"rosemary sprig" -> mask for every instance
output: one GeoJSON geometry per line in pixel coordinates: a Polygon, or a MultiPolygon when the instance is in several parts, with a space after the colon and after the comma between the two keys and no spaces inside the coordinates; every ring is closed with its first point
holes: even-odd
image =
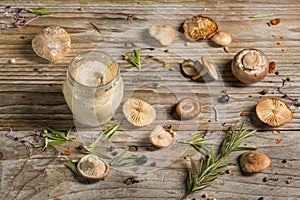
{"type": "Polygon", "coordinates": [[[98,142],[102,139],[103,136],[105,136],[106,140],[108,140],[114,135],[116,131],[119,127],[119,124],[114,124],[108,128],[100,133],[96,140],[88,146],[83,146],[84,149],[88,152],[96,155],[103,158],[110,159],[110,157],[100,152],[101,151],[94,150],[94,148],[98,142]]]}
{"type": "Polygon", "coordinates": [[[259,14],[248,17],[251,18],[263,18],[273,16],[275,15],[271,13],[267,13],[265,14],[259,14]]]}
{"type": "Polygon", "coordinates": [[[222,142],[219,152],[216,156],[211,149],[207,156],[200,158],[199,163],[199,167],[197,168],[193,160],[190,159],[191,164],[192,168],[188,175],[186,185],[187,183],[187,188],[186,193],[184,199],[186,199],[193,193],[199,190],[201,190],[209,186],[216,178],[225,173],[221,169],[231,164],[224,161],[232,152],[238,150],[245,149],[245,147],[240,147],[243,140],[253,135],[257,130],[252,130],[244,129],[244,121],[240,128],[236,131],[236,125],[228,130],[224,131],[225,133],[225,137],[222,142]]]}
{"type": "Polygon", "coordinates": [[[212,139],[210,139],[204,138],[204,134],[205,133],[201,132],[186,139],[187,142],[191,145],[198,151],[202,154],[205,155],[206,155],[209,150],[208,145],[209,147],[209,143],[205,142],[212,139]]]}
{"type": "Polygon", "coordinates": [[[135,50],[125,53],[125,60],[127,60],[132,64],[139,69],[141,69],[141,63],[140,54],[140,50],[138,49],[133,49],[135,50]]]}
{"type": "Polygon", "coordinates": [[[74,174],[75,175],[79,177],[81,176],[78,171],[76,165],[77,167],[78,161],[79,160],[72,160],[68,158],[65,158],[66,163],[67,165],[74,174]]]}
{"type": "Polygon", "coordinates": [[[29,12],[36,15],[48,15],[52,14],[52,13],[45,10],[47,7],[51,6],[50,4],[46,4],[44,5],[38,6],[37,8],[33,8],[28,10],[28,12],[29,12]]]}

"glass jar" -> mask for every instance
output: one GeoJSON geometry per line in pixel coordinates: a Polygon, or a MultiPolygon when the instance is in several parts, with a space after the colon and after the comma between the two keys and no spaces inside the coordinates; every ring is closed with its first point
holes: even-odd
{"type": "Polygon", "coordinates": [[[77,55],[72,60],[69,65],[67,73],[67,78],[63,85],[63,93],[66,101],[73,114],[75,125],[82,124],[80,125],[94,126],[98,126],[107,122],[113,117],[123,98],[123,82],[120,74],[120,70],[115,60],[109,55],[101,51],[97,51],[93,51],[85,52],[77,55]]]}

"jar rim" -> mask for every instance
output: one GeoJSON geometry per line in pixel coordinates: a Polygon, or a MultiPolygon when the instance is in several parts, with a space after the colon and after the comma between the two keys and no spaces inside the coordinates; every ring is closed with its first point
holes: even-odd
{"type": "Polygon", "coordinates": [[[72,81],[79,85],[79,86],[90,89],[102,89],[108,87],[112,85],[119,80],[120,70],[116,60],[114,60],[112,56],[107,53],[103,51],[97,50],[90,50],[92,51],[87,51],[80,53],[73,57],[68,66],[68,74],[72,81]],[[77,81],[76,80],[73,76],[71,72],[71,68],[73,63],[81,56],[83,56],[83,57],[90,54],[91,53],[103,54],[111,60],[111,64],[116,68],[116,72],[113,78],[108,82],[102,85],[92,86],[85,85],[77,81]]]}

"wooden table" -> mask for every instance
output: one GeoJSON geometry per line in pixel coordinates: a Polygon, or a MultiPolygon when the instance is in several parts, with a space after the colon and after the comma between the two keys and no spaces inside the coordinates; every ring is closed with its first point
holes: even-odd
{"type": "MultiPolygon", "coordinates": [[[[48,148],[45,152],[20,141],[9,140],[5,135],[11,126],[14,136],[20,137],[39,132],[50,126],[64,131],[74,125],[73,116],[66,104],[61,89],[65,79],[68,64],[75,55],[84,51],[98,49],[108,52],[115,58],[120,56],[127,50],[124,46],[125,42],[137,44],[139,48],[155,47],[154,51],[143,49],[142,54],[142,69],[138,70],[122,59],[118,61],[125,84],[124,100],[132,96],[141,98],[154,105],[158,112],[158,116],[152,125],[141,128],[134,128],[127,123],[121,112],[117,112],[115,118],[101,128],[104,128],[115,122],[121,123],[117,136],[112,138],[113,142],[124,149],[130,146],[136,146],[138,154],[159,151],[151,146],[145,138],[155,126],[165,123],[170,123],[177,134],[176,138],[185,138],[200,131],[208,131],[210,137],[217,138],[214,147],[218,146],[223,134],[222,129],[246,119],[246,128],[258,129],[255,135],[245,141],[247,145],[254,146],[271,158],[271,167],[253,176],[243,176],[237,166],[230,167],[232,173],[220,177],[209,187],[192,195],[191,198],[202,199],[202,195],[206,193],[209,198],[245,200],[265,199],[274,200],[300,199],[300,158],[299,153],[300,117],[299,110],[294,109],[294,119],[283,126],[274,128],[264,125],[257,119],[254,108],[257,102],[263,97],[282,97],[276,88],[282,84],[282,79],[289,77],[291,81],[285,85],[284,91],[294,98],[299,98],[300,72],[298,68],[300,51],[300,9],[299,2],[295,0],[269,2],[259,1],[193,1],[188,3],[177,1],[164,2],[146,1],[125,2],[119,1],[98,1],[76,0],[70,2],[58,1],[48,1],[51,5],[47,10],[52,11],[51,15],[43,16],[20,30],[12,28],[0,31],[0,123],[1,127],[0,154],[0,199],[53,199],[57,197],[64,199],[180,199],[184,196],[185,188],[184,181],[189,164],[183,157],[189,155],[196,160],[199,156],[192,147],[181,147],[178,141],[172,146],[173,150],[162,150],[165,161],[171,164],[167,167],[160,167],[159,161],[156,167],[143,173],[126,172],[112,168],[109,175],[105,180],[91,184],[80,183],[67,168],[60,152],[69,147],[72,151],[70,158],[74,159],[82,156],[76,148],[79,144],[70,142],[48,148]],[[275,61],[277,74],[269,74],[263,81],[250,85],[244,85],[235,79],[230,68],[230,63],[234,55],[243,48],[256,48],[265,52],[271,61],[275,61]],[[71,35],[72,47],[68,55],[58,62],[50,63],[35,54],[31,46],[31,39],[45,27],[51,25],[62,26],[71,35]],[[186,19],[199,14],[216,19],[220,29],[229,32],[234,40],[229,47],[234,51],[226,53],[222,47],[216,47],[210,41],[189,42],[182,34],[182,24],[186,19]],[[179,64],[186,58],[197,59],[204,55],[216,64],[221,78],[217,81],[193,81],[182,75],[179,64]],[[198,98],[202,105],[202,113],[195,119],[184,121],[174,119],[172,111],[177,101],[184,97],[198,98]],[[147,28],[154,24],[163,24],[172,26],[177,32],[176,39],[170,47],[161,47],[147,36],[147,28]],[[224,89],[230,97],[230,101],[224,105],[217,101],[224,89]],[[275,13],[275,17],[259,18],[249,18],[253,14],[275,13]],[[278,25],[268,26],[267,22],[276,17],[282,19],[278,25]],[[266,95],[259,94],[264,89],[268,90],[266,95]],[[15,59],[16,63],[10,63],[10,59],[15,59]],[[245,112],[247,116],[241,116],[241,112],[245,112]],[[291,178],[291,184],[285,183],[291,178]]],[[[7,1],[0,2],[1,10],[6,6],[32,8],[38,5],[37,1],[7,1]]],[[[227,161],[236,163],[241,152],[234,152],[227,161]]],[[[1,15],[0,21],[7,21],[7,17],[1,15]]]]}

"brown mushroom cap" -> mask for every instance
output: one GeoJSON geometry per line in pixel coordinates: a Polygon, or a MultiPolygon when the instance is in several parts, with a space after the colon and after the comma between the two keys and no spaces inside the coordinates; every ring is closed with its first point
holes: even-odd
{"type": "Polygon", "coordinates": [[[183,71],[186,76],[194,76],[198,74],[199,72],[196,67],[195,64],[195,62],[191,60],[184,60],[181,66],[181,67],[183,71]]]}
{"type": "Polygon", "coordinates": [[[167,131],[161,126],[156,126],[156,127],[151,133],[149,136],[149,141],[154,145],[161,148],[166,147],[173,143],[174,139],[174,137],[171,133],[167,131]]]}
{"type": "Polygon", "coordinates": [[[67,32],[62,28],[57,26],[49,26],[44,29],[37,35],[33,38],[32,43],[32,47],[36,54],[43,58],[44,58],[50,61],[55,61],[60,59],[66,55],[69,52],[71,44],[71,39],[67,32]]]}
{"type": "Polygon", "coordinates": [[[250,151],[242,154],[239,161],[240,166],[243,171],[248,173],[252,173],[261,171],[269,167],[271,162],[270,158],[264,154],[257,151],[250,151]]]}
{"type": "Polygon", "coordinates": [[[212,19],[211,18],[199,15],[197,16],[195,16],[185,21],[183,25],[184,33],[187,38],[191,40],[196,40],[210,38],[218,29],[217,23],[212,19]]]}
{"type": "Polygon", "coordinates": [[[211,78],[215,80],[218,80],[218,74],[216,68],[216,66],[205,57],[201,57],[201,61],[203,65],[204,69],[200,70],[200,72],[196,75],[191,78],[194,80],[195,80],[201,77],[205,74],[208,73],[211,78]]]}
{"type": "Polygon", "coordinates": [[[277,98],[265,98],[260,101],[256,106],[256,113],[258,117],[262,122],[266,123],[271,126],[280,126],[287,122],[292,120],[293,116],[293,113],[287,104],[281,100],[277,98]]]}
{"type": "Polygon", "coordinates": [[[249,84],[261,81],[269,72],[269,62],[267,57],[262,51],[255,49],[244,49],[235,55],[231,64],[232,71],[235,77],[241,82],[249,84]]]}
{"type": "Polygon", "coordinates": [[[182,98],[178,103],[176,107],[176,112],[179,117],[181,117],[181,119],[191,119],[198,116],[201,110],[201,104],[196,100],[189,98],[182,98]]]}
{"type": "Polygon", "coordinates": [[[216,33],[211,37],[211,41],[212,41],[216,44],[222,46],[226,46],[230,44],[232,40],[231,36],[227,33],[223,31],[217,31],[217,33],[216,33]]]}
{"type": "Polygon", "coordinates": [[[91,180],[100,180],[105,179],[109,172],[109,166],[107,162],[95,155],[87,155],[83,157],[82,157],[78,163],[77,165],[77,169],[81,176],[86,179],[91,180]]]}

